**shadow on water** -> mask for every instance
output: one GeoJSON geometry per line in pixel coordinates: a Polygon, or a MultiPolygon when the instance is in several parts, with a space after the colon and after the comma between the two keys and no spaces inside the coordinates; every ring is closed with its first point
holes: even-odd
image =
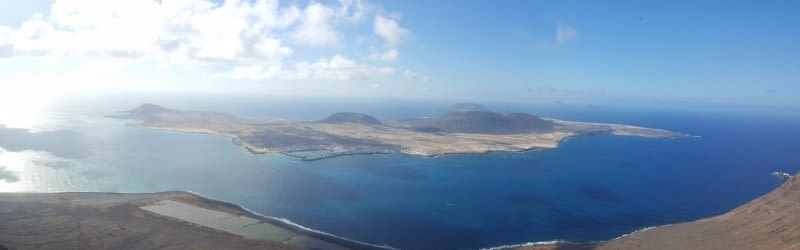
{"type": "Polygon", "coordinates": [[[437,218],[433,218],[423,215],[387,209],[370,209],[362,214],[364,221],[369,223],[361,226],[374,228],[374,230],[364,230],[364,234],[371,234],[368,232],[377,232],[373,235],[363,235],[363,237],[373,239],[377,242],[385,242],[392,246],[401,245],[405,248],[410,249],[467,249],[481,244],[479,240],[481,233],[480,231],[450,226],[442,222],[437,218]],[[391,231],[391,237],[387,237],[386,230],[391,231]]]}
{"type": "Polygon", "coordinates": [[[278,202],[307,205],[318,205],[327,201],[335,201],[348,202],[357,201],[359,197],[356,191],[338,182],[331,178],[326,177],[303,170],[286,168],[278,170],[274,175],[269,176],[264,189],[271,190],[269,199],[278,202]]]}
{"type": "Polygon", "coordinates": [[[525,194],[521,194],[519,195],[514,195],[506,198],[507,202],[516,206],[535,207],[545,209],[552,209],[557,205],[552,198],[542,196],[525,194]]]}
{"type": "Polygon", "coordinates": [[[14,172],[6,170],[6,166],[4,166],[0,165],[0,181],[5,181],[3,182],[11,183],[16,182],[20,180],[18,176],[14,172]]]}
{"type": "Polygon", "coordinates": [[[578,189],[578,191],[583,197],[596,202],[600,202],[614,204],[622,203],[623,199],[615,193],[609,189],[597,186],[583,186],[578,189]]]}

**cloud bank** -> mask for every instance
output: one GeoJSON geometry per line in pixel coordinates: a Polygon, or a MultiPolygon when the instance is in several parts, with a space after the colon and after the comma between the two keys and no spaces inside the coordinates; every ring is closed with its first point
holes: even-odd
{"type": "Polygon", "coordinates": [[[387,51],[366,57],[377,62],[392,62],[398,59],[398,45],[408,40],[412,31],[400,26],[397,20],[382,16],[379,7],[362,0],[342,0],[335,2],[310,2],[304,6],[293,3],[283,5],[277,0],[227,0],[221,3],[208,0],[175,0],[165,1],[131,0],[110,1],[100,0],[56,0],[46,15],[36,14],[18,27],[0,26],[0,57],[96,57],[157,62],[162,65],[196,65],[213,68],[218,71],[215,75],[237,79],[260,80],[360,80],[393,77],[397,70],[388,66],[372,65],[344,55],[340,48],[353,46],[341,30],[345,28],[354,29],[361,26],[373,26],[373,35],[383,41],[387,51]],[[317,56],[304,54],[298,55],[298,51],[313,51],[317,56]]]}

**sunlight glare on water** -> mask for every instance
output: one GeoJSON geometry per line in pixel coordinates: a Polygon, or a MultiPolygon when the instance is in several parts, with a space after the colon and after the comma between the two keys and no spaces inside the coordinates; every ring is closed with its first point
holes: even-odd
{"type": "Polygon", "coordinates": [[[43,91],[39,91],[32,87],[23,87],[18,85],[13,88],[7,88],[0,92],[0,124],[6,127],[23,128],[27,128],[31,129],[36,127],[44,121],[46,116],[46,108],[49,103],[54,97],[53,92],[43,91]]]}
{"type": "Polygon", "coordinates": [[[72,160],[56,157],[45,151],[39,151],[27,150],[19,152],[11,152],[0,148],[0,192],[54,192],[77,191],[92,191],[95,186],[92,181],[81,174],[90,170],[86,167],[76,163],[72,160]]]}
{"type": "Polygon", "coordinates": [[[22,192],[33,189],[25,186],[26,184],[31,182],[24,180],[26,175],[29,173],[30,164],[30,152],[8,152],[0,149],[0,192],[22,192]]]}

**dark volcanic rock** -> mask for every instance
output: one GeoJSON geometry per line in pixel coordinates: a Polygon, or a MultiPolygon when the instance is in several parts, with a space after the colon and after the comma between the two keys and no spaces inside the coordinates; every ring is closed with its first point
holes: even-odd
{"type": "Polygon", "coordinates": [[[491,112],[479,111],[469,111],[465,112],[451,112],[439,118],[420,120],[413,123],[412,128],[419,131],[433,132],[438,131],[445,132],[468,133],[505,134],[514,133],[520,133],[538,131],[546,131],[551,130],[554,126],[552,121],[545,120],[533,115],[522,113],[507,113],[503,114],[491,112]]]}
{"type": "Polygon", "coordinates": [[[318,122],[325,123],[334,124],[349,123],[371,125],[379,125],[383,124],[380,121],[373,117],[365,114],[349,112],[339,112],[331,115],[318,122]]]}

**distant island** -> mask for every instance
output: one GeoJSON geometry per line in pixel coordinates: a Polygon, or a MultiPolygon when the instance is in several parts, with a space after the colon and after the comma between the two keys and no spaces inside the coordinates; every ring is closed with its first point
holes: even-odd
{"type": "Polygon", "coordinates": [[[438,118],[416,119],[392,121],[381,121],[367,114],[347,112],[336,113],[317,121],[265,120],[242,118],[222,113],[197,111],[175,110],[152,104],[143,104],[136,108],[108,117],[136,120],[129,125],[138,127],[174,131],[203,133],[224,136],[253,153],[281,153],[307,160],[313,160],[342,155],[359,154],[390,153],[424,156],[438,156],[448,154],[522,151],[539,148],[556,148],[560,142],[569,137],[588,135],[607,135],[638,136],[654,138],[671,138],[688,136],[686,134],[664,130],[625,125],[567,121],[542,118],[526,113],[499,113],[487,111],[486,107],[476,104],[460,103],[450,112],[438,118]]]}

